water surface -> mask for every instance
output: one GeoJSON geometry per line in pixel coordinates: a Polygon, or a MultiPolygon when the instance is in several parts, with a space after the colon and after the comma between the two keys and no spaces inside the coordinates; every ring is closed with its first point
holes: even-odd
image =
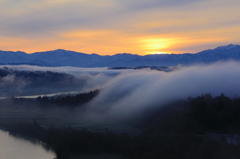
{"type": "Polygon", "coordinates": [[[0,130],[0,158],[3,159],[53,159],[55,156],[54,152],[45,149],[40,143],[36,142],[34,143],[23,138],[15,137],[11,135],[7,132],[2,130],[0,130]]]}

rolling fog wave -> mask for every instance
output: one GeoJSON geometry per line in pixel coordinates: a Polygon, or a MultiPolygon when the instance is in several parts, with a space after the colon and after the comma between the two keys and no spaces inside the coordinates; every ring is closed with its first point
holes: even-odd
{"type": "MultiPolygon", "coordinates": [[[[143,114],[150,109],[157,108],[174,100],[179,99],[186,99],[190,96],[195,97],[206,93],[210,93],[214,96],[220,95],[222,93],[230,97],[235,97],[240,95],[240,62],[228,61],[230,62],[220,62],[208,65],[197,65],[186,67],[179,66],[179,68],[171,72],[165,72],[147,69],[145,70],[109,70],[106,68],[85,68],[63,67],[53,68],[33,66],[22,66],[17,68],[23,70],[46,71],[50,71],[70,73],[80,80],[86,81],[80,89],[88,90],[101,89],[100,94],[84,107],[84,113],[82,110],[76,111],[77,113],[76,117],[86,122],[114,122],[134,119],[136,117],[143,114]]],[[[21,81],[22,85],[20,86],[24,87],[25,81],[21,81]]],[[[7,66],[13,69],[16,66],[7,66]]]]}
{"type": "Polygon", "coordinates": [[[103,86],[104,88],[96,98],[87,105],[87,111],[85,114],[81,115],[85,121],[100,121],[104,122],[109,121],[114,121],[128,120],[142,114],[149,109],[156,107],[160,107],[167,103],[177,99],[185,99],[190,96],[195,97],[202,94],[210,93],[214,96],[220,95],[222,93],[230,97],[240,96],[240,62],[231,62],[221,62],[209,65],[198,65],[187,67],[183,67],[175,71],[169,72],[149,71],[123,72],[119,75],[112,78],[103,86]]]}

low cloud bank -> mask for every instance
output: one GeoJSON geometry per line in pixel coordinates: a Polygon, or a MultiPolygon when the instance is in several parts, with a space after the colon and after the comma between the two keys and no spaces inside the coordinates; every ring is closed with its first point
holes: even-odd
{"type": "MultiPolygon", "coordinates": [[[[73,75],[75,79],[76,84],[76,89],[79,89],[79,91],[90,91],[95,89],[99,89],[103,88],[106,83],[111,79],[114,77],[119,75],[124,72],[139,72],[139,69],[138,71],[134,70],[107,70],[109,69],[105,67],[103,68],[89,68],[67,67],[42,67],[38,66],[20,65],[1,65],[0,69],[7,70],[24,71],[31,73],[31,72],[36,73],[39,71],[43,72],[52,71],[52,72],[65,73],[73,75]],[[77,81],[79,81],[80,85],[77,81]]],[[[4,79],[10,78],[10,76],[8,77],[0,78],[1,83],[0,87],[0,89],[2,84],[3,88],[5,86],[10,86],[2,89],[0,91],[3,95],[5,91],[9,93],[9,88],[16,92],[16,88],[18,88],[18,93],[22,93],[20,92],[26,88],[24,87],[28,85],[26,84],[31,84],[31,83],[28,78],[26,78],[12,77],[10,81],[4,79]]],[[[64,79],[62,79],[61,84],[62,82],[62,87],[58,89],[66,89],[67,91],[68,87],[69,87],[69,91],[72,87],[66,85],[70,82],[68,81],[64,81],[64,79]]],[[[45,85],[46,89],[48,87],[47,82],[45,85]]],[[[70,83],[72,84],[71,86],[75,83],[70,83]]],[[[43,77],[38,77],[41,78],[43,77]]]]}
{"type": "MultiPolygon", "coordinates": [[[[202,94],[210,93],[214,96],[220,95],[222,93],[230,97],[240,96],[240,62],[229,61],[231,62],[221,62],[209,65],[198,65],[186,67],[180,67],[176,70],[171,72],[164,72],[153,70],[109,70],[106,68],[86,68],[64,67],[55,67],[51,68],[47,67],[29,66],[23,66],[16,68],[21,70],[46,71],[63,72],[72,74],[80,80],[86,81],[82,89],[87,90],[102,89],[97,97],[92,100],[85,108],[84,113],[82,110],[76,111],[77,113],[76,117],[86,122],[105,122],[128,121],[137,117],[145,114],[146,111],[159,107],[172,101],[178,99],[185,99],[190,96],[195,97],[202,94]]],[[[25,81],[22,81],[22,87],[24,87],[25,81]]],[[[7,67],[14,69],[15,66],[7,67]]]]}
{"type": "Polygon", "coordinates": [[[96,122],[119,121],[130,120],[137,116],[142,115],[149,109],[162,106],[162,105],[177,99],[185,99],[190,96],[194,97],[206,93],[211,93],[214,97],[223,93],[228,96],[233,97],[240,95],[240,62],[220,62],[209,65],[197,65],[189,67],[184,67],[178,70],[171,72],[147,71],[127,72],[123,72],[119,75],[109,80],[104,86],[104,88],[96,98],[87,105],[87,109],[85,113],[80,116],[86,121],[98,121],[96,122]]]}

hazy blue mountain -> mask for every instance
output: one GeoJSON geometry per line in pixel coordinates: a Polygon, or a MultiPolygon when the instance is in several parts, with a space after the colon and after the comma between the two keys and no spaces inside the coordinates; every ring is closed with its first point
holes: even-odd
{"type": "Polygon", "coordinates": [[[25,64],[45,66],[64,66],[87,67],[112,67],[123,66],[127,67],[144,66],[174,66],[179,64],[186,65],[198,63],[210,63],[218,61],[233,60],[240,60],[240,45],[235,45],[231,44],[226,46],[221,46],[214,49],[205,50],[195,54],[186,53],[184,54],[160,54],[140,56],[138,55],[124,53],[111,56],[102,56],[95,54],[87,54],[64,50],[60,49],[51,51],[41,52],[37,52],[32,54],[28,54],[19,51],[15,52],[9,51],[0,51],[0,64],[25,64]]]}

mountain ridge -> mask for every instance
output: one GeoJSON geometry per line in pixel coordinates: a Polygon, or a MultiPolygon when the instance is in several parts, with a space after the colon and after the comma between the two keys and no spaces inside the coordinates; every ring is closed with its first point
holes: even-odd
{"type": "Polygon", "coordinates": [[[37,52],[30,54],[20,51],[0,51],[0,64],[18,64],[22,63],[31,65],[50,66],[63,66],[86,67],[110,67],[125,66],[129,67],[142,66],[175,66],[180,64],[183,65],[189,65],[199,63],[210,63],[219,61],[234,60],[240,60],[240,45],[228,44],[230,45],[216,47],[215,49],[204,50],[194,54],[193,53],[175,54],[159,54],[145,55],[143,56],[135,54],[125,53],[120,53],[113,55],[107,55],[89,54],[78,52],[61,49],[54,50],[42,52],[37,52]]]}

